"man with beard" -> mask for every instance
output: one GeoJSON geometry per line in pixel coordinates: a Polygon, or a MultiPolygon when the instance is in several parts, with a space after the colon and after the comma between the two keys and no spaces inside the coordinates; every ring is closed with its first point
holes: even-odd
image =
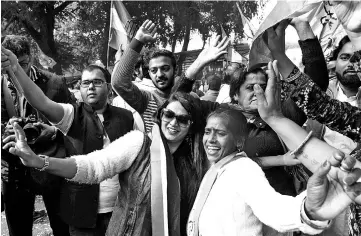
{"type": "Polygon", "coordinates": [[[357,106],[357,100],[356,96],[358,92],[358,89],[361,85],[361,75],[359,61],[360,59],[354,56],[356,50],[347,35],[341,39],[337,48],[335,49],[334,54],[332,59],[336,61],[336,68],[335,68],[337,80],[330,81],[329,88],[329,95],[335,99],[343,102],[347,102],[354,106],[357,106]],[[358,66],[358,71],[354,68],[358,66]]]}
{"type": "MultiPolygon", "coordinates": [[[[176,60],[172,52],[162,49],[155,49],[150,55],[148,61],[149,71],[149,75],[156,89],[153,91],[146,91],[140,89],[132,83],[132,75],[134,71],[134,65],[136,64],[144,44],[150,43],[155,41],[156,25],[147,19],[139,29],[121,58],[117,61],[114,69],[112,75],[111,83],[115,91],[131,106],[141,115],[144,120],[146,132],[150,132],[153,125],[153,116],[159,106],[163,104],[169,97],[175,81],[176,65],[176,60]]],[[[226,49],[228,42],[226,37],[222,42],[216,44],[203,51],[197,58],[199,65],[192,65],[195,73],[189,74],[185,73],[191,77],[195,76],[205,65],[226,53],[226,49]]]]}

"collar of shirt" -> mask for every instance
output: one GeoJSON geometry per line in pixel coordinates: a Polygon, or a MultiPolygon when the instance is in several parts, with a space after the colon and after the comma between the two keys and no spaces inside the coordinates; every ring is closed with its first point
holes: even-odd
{"type": "Polygon", "coordinates": [[[337,84],[337,90],[336,99],[342,102],[347,102],[351,104],[353,106],[357,106],[356,101],[356,95],[354,96],[347,97],[344,93],[341,87],[339,81],[337,84]]]}

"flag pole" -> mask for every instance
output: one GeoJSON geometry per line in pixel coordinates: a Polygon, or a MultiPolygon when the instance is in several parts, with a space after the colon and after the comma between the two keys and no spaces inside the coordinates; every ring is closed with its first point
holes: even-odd
{"type": "Polygon", "coordinates": [[[111,0],[109,12],[110,16],[109,29],[108,34],[108,38],[107,49],[106,66],[108,70],[109,67],[109,47],[110,49],[109,45],[111,33],[111,28],[112,16],[112,12],[113,0],[111,0]]]}

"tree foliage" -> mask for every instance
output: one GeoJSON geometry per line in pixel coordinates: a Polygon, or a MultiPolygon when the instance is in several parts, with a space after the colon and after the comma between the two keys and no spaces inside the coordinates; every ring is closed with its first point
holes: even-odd
{"type": "Polygon", "coordinates": [[[110,1],[84,2],[62,1],[38,1],[26,2],[2,1],[2,33],[9,34],[16,34],[29,36],[38,44],[40,49],[48,56],[52,57],[57,63],[53,70],[60,75],[65,70],[72,68],[80,71],[85,65],[90,63],[97,59],[100,59],[105,62],[107,53],[107,43],[109,31],[109,15],[110,1]]]}
{"type": "MultiPolygon", "coordinates": [[[[160,43],[164,46],[171,45],[174,52],[175,42],[183,42],[183,46],[182,51],[186,51],[188,47],[190,32],[197,31],[201,34],[204,40],[209,36],[211,32],[219,32],[221,24],[227,33],[234,31],[237,37],[243,36],[243,27],[240,15],[236,6],[236,1],[159,1],[141,2],[129,1],[124,3],[130,14],[135,17],[141,22],[148,18],[157,23],[160,43]]],[[[258,3],[254,1],[241,1],[241,7],[246,17],[251,18],[257,11],[258,3]]]]}
{"type": "MultiPolygon", "coordinates": [[[[56,61],[57,65],[53,68],[56,73],[61,74],[65,70],[80,70],[87,64],[99,59],[106,65],[110,14],[110,1],[1,1],[2,34],[18,34],[30,36],[39,46],[42,51],[56,61]]],[[[204,40],[213,32],[220,32],[221,24],[227,33],[234,31],[237,37],[243,36],[243,28],[240,15],[234,1],[203,1],[128,1],[124,3],[131,16],[135,17],[139,23],[148,18],[157,23],[158,27],[159,42],[164,46],[171,45],[173,52],[177,42],[183,42],[182,51],[187,51],[191,32],[197,31],[201,34],[204,40]]],[[[256,1],[242,1],[241,6],[246,17],[250,18],[256,13],[258,6],[256,1]]],[[[109,59],[114,57],[115,51],[111,49],[109,59]]]]}

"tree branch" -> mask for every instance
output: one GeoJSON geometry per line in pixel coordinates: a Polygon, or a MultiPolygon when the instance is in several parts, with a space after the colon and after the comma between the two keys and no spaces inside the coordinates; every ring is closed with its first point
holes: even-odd
{"type": "Polygon", "coordinates": [[[27,20],[23,19],[22,20],[19,16],[20,23],[21,22],[30,34],[36,41],[40,41],[41,39],[41,35],[27,20]]]}
{"type": "Polygon", "coordinates": [[[75,1],[67,1],[65,2],[64,2],[60,5],[54,9],[54,15],[56,15],[60,13],[62,11],[69,5],[75,1]]]}
{"type": "Polygon", "coordinates": [[[9,26],[14,22],[15,18],[14,14],[13,17],[12,15],[8,22],[3,28],[2,30],[6,31],[9,26]]]}

